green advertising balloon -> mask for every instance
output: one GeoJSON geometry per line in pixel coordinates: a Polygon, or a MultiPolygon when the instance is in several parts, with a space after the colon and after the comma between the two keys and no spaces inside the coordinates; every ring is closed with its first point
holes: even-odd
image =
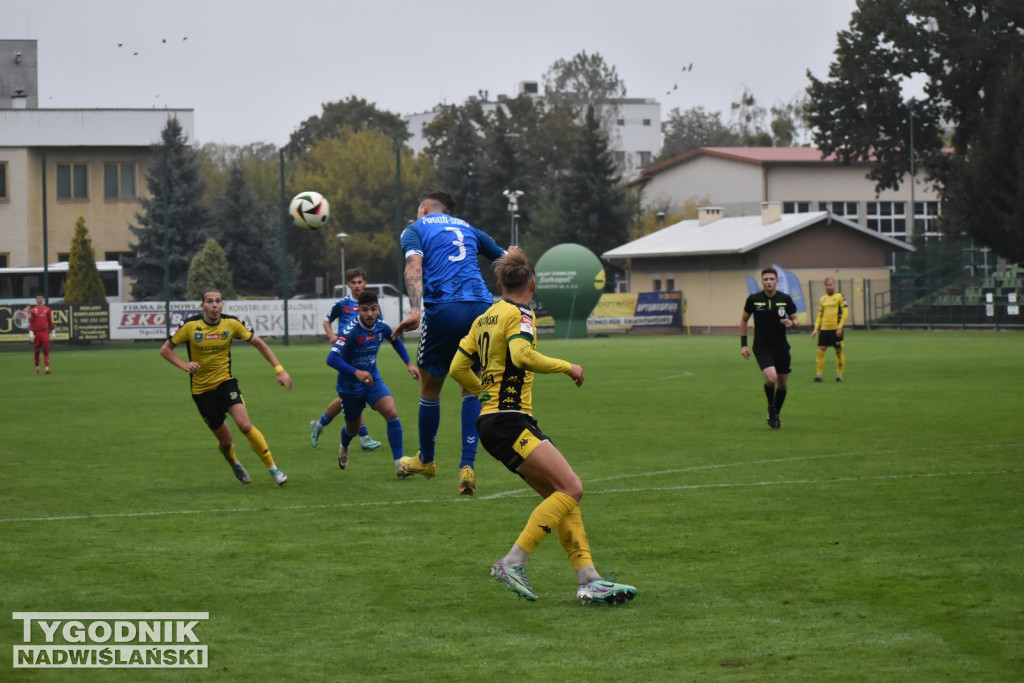
{"type": "Polygon", "coordinates": [[[555,320],[555,333],[560,338],[578,338],[587,336],[587,319],[601,297],[605,284],[605,273],[599,258],[581,244],[559,244],[546,252],[535,264],[536,282],[536,298],[555,320]]]}

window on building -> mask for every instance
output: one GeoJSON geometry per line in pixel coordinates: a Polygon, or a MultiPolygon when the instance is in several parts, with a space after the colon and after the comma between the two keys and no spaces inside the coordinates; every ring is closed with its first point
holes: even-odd
{"type": "Polygon", "coordinates": [[[617,125],[620,126],[624,126],[625,124],[625,119],[623,118],[618,118],[617,121],[617,125]]]}
{"type": "Polygon", "coordinates": [[[126,252],[118,251],[108,251],[104,253],[104,260],[109,261],[116,261],[122,266],[128,266],[131,258],[131,252],[125,251],[126,252]]]}
{"type": "Polygon", "coordinates": [[[0,268],[5,268],[9,267],[10,258],[10,254],[5,252],[6,253],[0,253],[0,268]]]}
{"type": "Polygon", "coordinates": [[[914,234],[929,237],[936,237],[941,236],[938,225],[941,215],[939,202],[936,201],[914,202],[914,234]]]}
{"type": "Polygon", "coordinates": [[[651,126],[651,119],[646,118],[642,120],[642,125],[645,126],[651,126]]]}
{"type": "Polygon", "coordinates": [[[624,151],[614,151],[613,154],[614,160],[617,166],[621,168],[625,166],[626,160],[626,155],[624,151]]]}
{"type": "Polygon", "coordinates": [[[842,216],[854,221],[857,221],[859,214],[859,206],[858,202],[831,201],[829,202],[819,202],[819,211],[828,211],[834,215],[842,216]]]}
{"type": "Polygon", "coordinates": [[[675,290],[674,278],[669,278],[665,280],[666,284],[665,286],[667,291],[671,292],[675,290]]]}
{"type": "Polygon", "coordinates": [[[654,279],[652,285],[654,292],[658,292],[662,291],[662,283],[661,279],[654,279]]]}
{"type": "Polygon", "coordinates": [[[70,262],[70,252],[57,252],[57,262],[70,262]]]}
{"type": "Polygon", "coordinates": [[[786,214],[799,213],[809,213],[811,210],[811,202],[807,201],[784,201],[782,204],[782,212],[786,214]]]}
{"type": "Polygon", "coordinates": [[[135,163],[104,163],[104,198],[109,199],[134,199],[136,195],[135,163]]]}
{"type": "Polygon", "coordinates": [[[868,228],[889,236],[903,238],[907,235],[907,226],[905,210],[906,206],[904,202],[867,202],[865,224],[868,228]]]}
{"type": "Polygon", "coordinates": [[[9,199],[7,180],[7,162],[0,161],[0,200],[5,200],[9,199]]]}
{"type": "Polygon", "coordinates": [[[88,197],[87,164],[58,164],[56,168],[57,172],[57,199],[84,199],[88,197]]]}
{"type": "Polygon", "coordinates": [[[646,167],[651,164],[652,160],[652,152],[648,151],[638,151],[640,164],[641,168],[646,167]]]}

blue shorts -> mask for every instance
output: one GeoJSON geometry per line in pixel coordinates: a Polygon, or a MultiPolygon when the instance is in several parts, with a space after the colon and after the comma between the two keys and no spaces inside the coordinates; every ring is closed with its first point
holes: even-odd
{"type": "Polygon", "coordinates": [[[424,311],[421,334],[417,351],[417,366],[435,377],[442,377],[447,375],[461,340],[471,329],[476,318],[487,310],[491,304],[483,302],[456,302],[443,304],[427,304],[424,311]]]}
{"type": "Polygon", "coordinates": [[[383,380],[375,378],[374,383],[360,391],[353,393],[343,393],[339,392],[338,396],[341,401],[344,416],[347,423],[358,422],[367,405],[372,408],[381,398],[393,395],[383,380]]]}

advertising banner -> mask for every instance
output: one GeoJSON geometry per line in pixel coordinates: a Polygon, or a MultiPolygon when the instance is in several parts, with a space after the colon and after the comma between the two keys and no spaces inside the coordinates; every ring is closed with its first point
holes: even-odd
{"type": "Polygon", "coordinates": [[[681,292],[654,292],[650,293],[624,294],[604,293],[587,321],[588,333],[594,333],[635,330],[639,328],[650,329],[664,328],[675,330],[681,329],[683,323],[682,316],[683,301],[681,292]]]}
{"type": "MultiPolygon", "coordinates": [[[[101,341],[109,339],[110,322],[108,308],[108,304],[94,304],[86,305],[55,303],[50,306],[54,324],[54,331],[51,336],[51,341],[101,341]]],[[[3,304],[0,308],[0,342],[28,342],[28,307],[20,304],[13,305],[3,304]]]]}

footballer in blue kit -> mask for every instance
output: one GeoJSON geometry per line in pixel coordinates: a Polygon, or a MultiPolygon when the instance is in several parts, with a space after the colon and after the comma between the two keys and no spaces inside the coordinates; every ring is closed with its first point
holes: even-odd
{"type": "Polygon", "coordinates": [[[401,339],[393,336],[393,329],[380,318],[379,302],[375,293],[365,291],[359,296],[357,315],[339,334],[327,356],[326,363],[338,372],[336,390],[341,401],[346,424],[341,431],[341,440],[338,453],[338,466],[345,470],[349,459],[349,446],[360,425],[364,409],[368,405],[384,417],[387,424],[387,437],[399,478],[410,476],[398,465],[403,455],[403,431],[392,394],[380,375],[376,362],[381,343],[387,339],[406,365],[413,378],[419,379],[420,373],[410,358],[401,339]]]}
{"type": "MultiPolygon", "coordinates": [[[[358,299],[366,287],[366,273],[361,267],[347,269],[345,276],[350,295],[342,297],[335,302],[323,322],[323,327],[332,345],[338,337],[332,326],[336,323],[337,332],[340,333],[351,321],[357,317],[358,299]]],[[[317,448],[319,438],[323,431],[342,411],[341,400],[336,397],[326,406],[320,418],[310,421],[310,442],[313,447],[317,448]]],[[[371,437],[364,421],[358,431],[362,449],[366,451],[379,449],[382,444],[371,437]]]]}
{"type": "MultiPolygon", "coordinates": [[[[406,261],[405,278],[411,313],[395,327],[395,335],[407,330],[413,330],[422,325],[417,354],[421,391],[418,417],[419,451],[418,455],[401,458],[401,466],[410,474],[421,474],[429,479],[436,475],[435,442],[440,422],[440,392],[461,339],[470,329],[474,320],[491,306],[493,299],[479,268],[478,255],[493,261],[506,253],[490,236],[461,219],[453,217],[454,199],[445,191],[429,193],[419,204],[416,221],[402,232],[400,243],[406,261]]],[[[459,493],[472,496],[476,489],[474,467],[478,441],[476,422],[481,407],[479,399],[463,388],[461,413],[462,431],[462,452],[459,475],[459,493]]]]}

